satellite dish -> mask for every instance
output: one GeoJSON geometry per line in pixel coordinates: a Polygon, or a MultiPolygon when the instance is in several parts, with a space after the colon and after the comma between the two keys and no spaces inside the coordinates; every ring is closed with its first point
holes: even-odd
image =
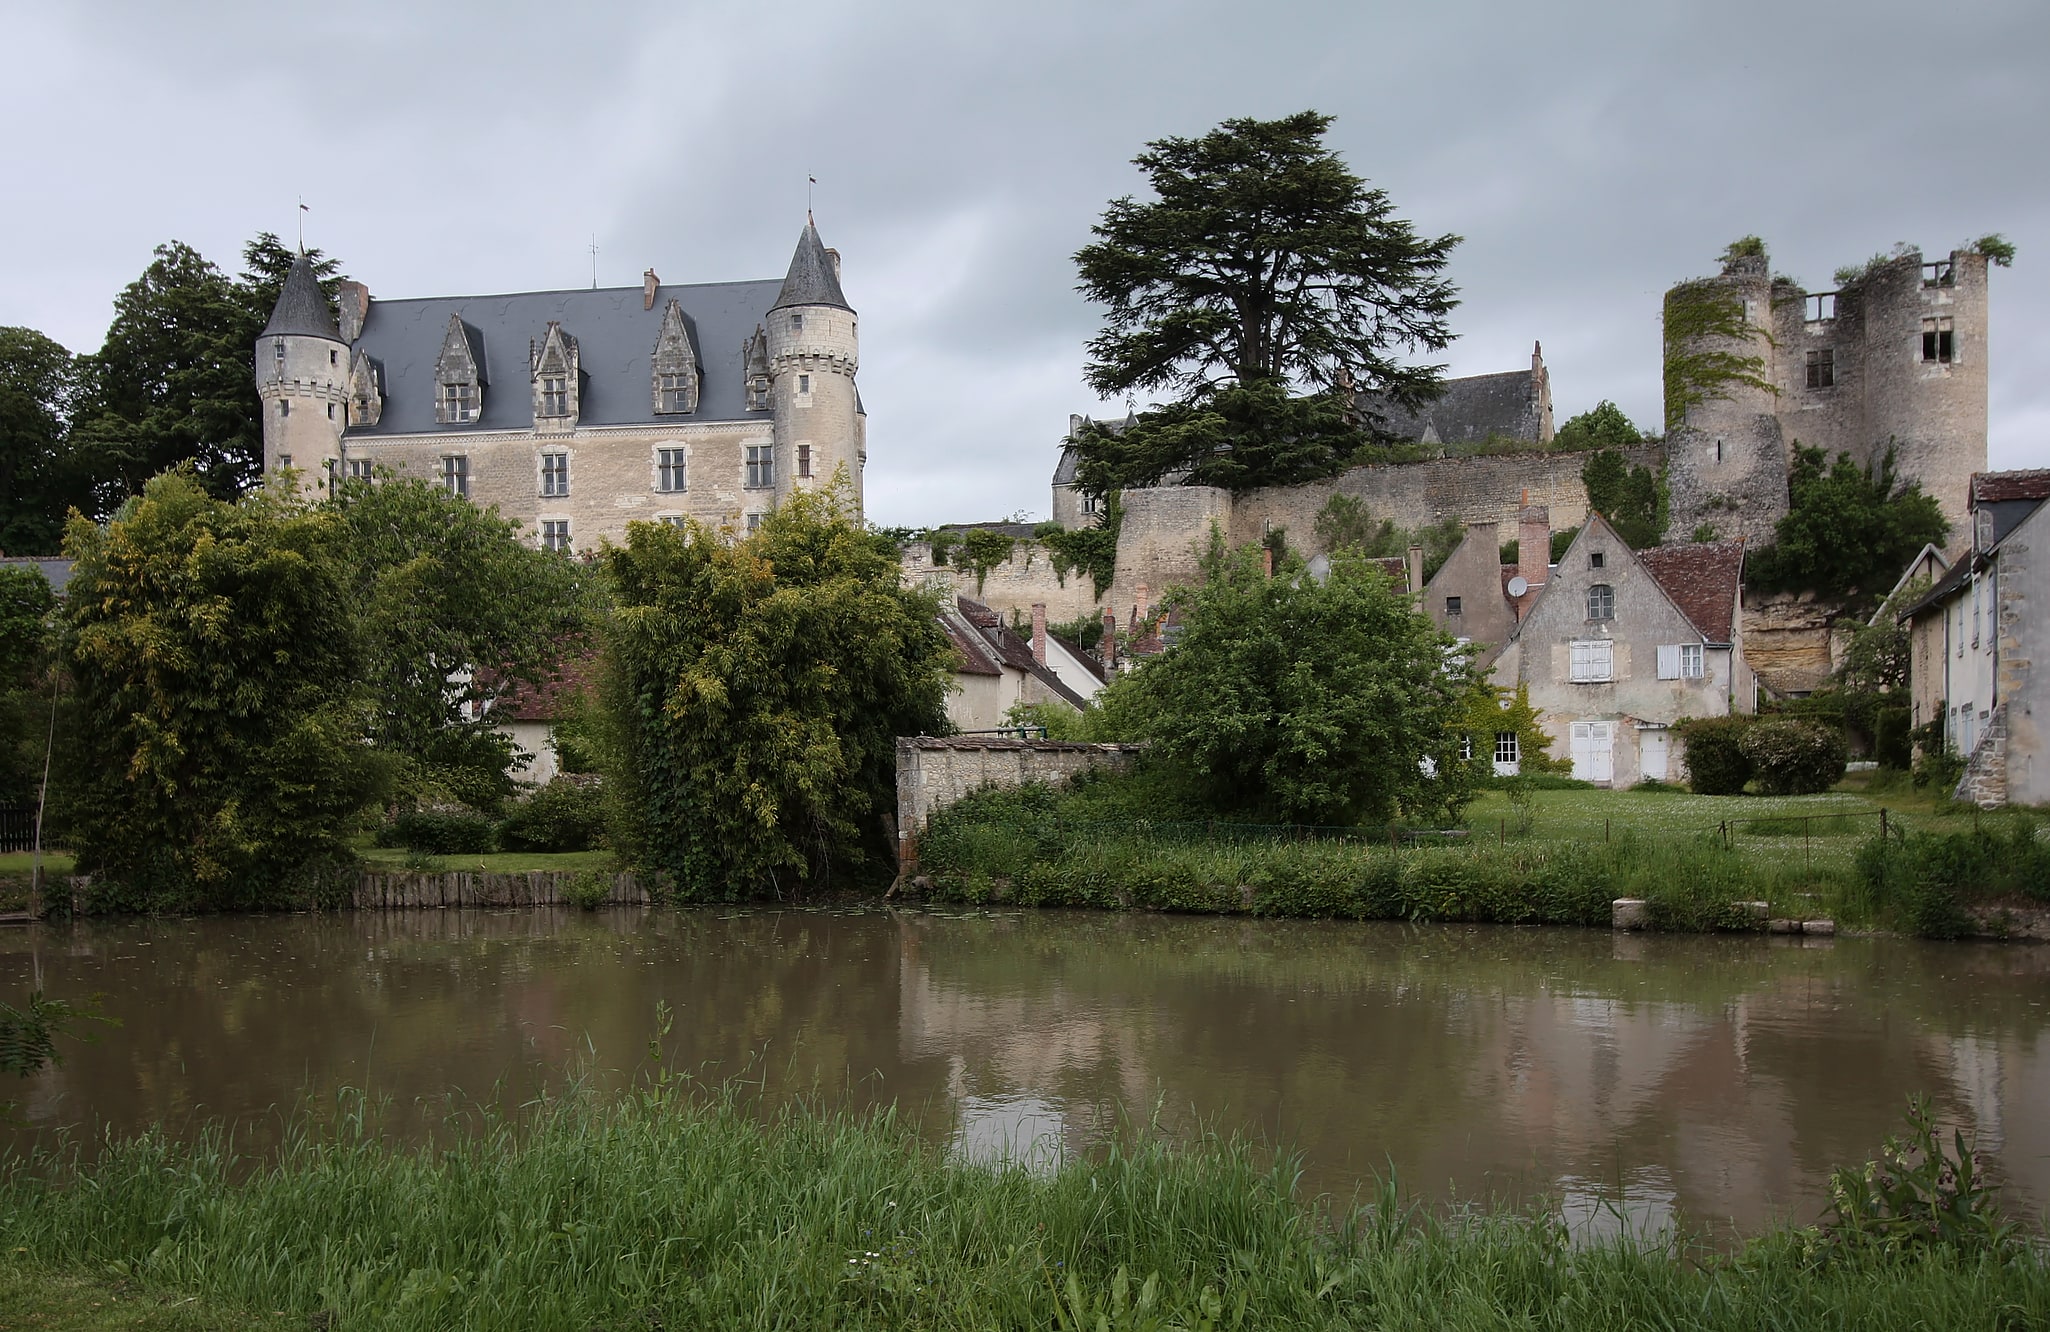
{"type": "Polygon", "coordinates": [[[1506,586],[1506,591],[1510,597],[1520,597],[1529,591],[1529,582],[1520,575],[1511,577],[1506,586]]]}

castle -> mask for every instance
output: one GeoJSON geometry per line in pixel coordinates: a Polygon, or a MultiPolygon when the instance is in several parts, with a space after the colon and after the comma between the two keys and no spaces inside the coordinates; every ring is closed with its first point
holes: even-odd
{"type": "Polygon", "coordinates": [[[255,350],[254,370],[263,410],[265,470],[293,469],[313,489],[382,469],[430,478],[517,521],[545,547],[569,552],[623,539],[629,520],[700,521],[747,531],[785,498],[845,478],[859,506],[867,424],[858,391],[858,318],[842,292],[839,261],[808,218],[783,279],[669,286],[650,269],[639,287],[378,301],[358,282],[341,283],[338,322],[304,254],[294,263],[255,350]]]}

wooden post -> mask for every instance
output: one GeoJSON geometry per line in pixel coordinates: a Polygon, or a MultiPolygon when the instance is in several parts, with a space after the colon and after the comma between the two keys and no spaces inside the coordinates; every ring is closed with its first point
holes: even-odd
{"type": "Polygon", "coordinates": [[[1883,807],[1879,810],[1880,828],[1883,843],[1889,835],[1889,818],[1887,809],[1883,807]]]}

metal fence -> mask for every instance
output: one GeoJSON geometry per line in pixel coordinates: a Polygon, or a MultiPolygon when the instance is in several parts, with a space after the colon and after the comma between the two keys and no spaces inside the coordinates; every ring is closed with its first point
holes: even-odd
{"type": "MultiPolygon", "coordinates": [[[[36,808],[31,805],[18,806],[0,806],[0,852],[19,852],[32,850],[35,844],[36,808]]],[[[56,845],[46,836],[43,844],[45,850],[53,849],[56,845]]]]}

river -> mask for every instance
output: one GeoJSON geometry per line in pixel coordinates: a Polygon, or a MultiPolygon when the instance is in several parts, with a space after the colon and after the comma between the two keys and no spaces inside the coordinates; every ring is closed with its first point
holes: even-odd
{"type": "Polygon", "coordinates": [[[252,1147],[273,1139],[282,1109],[353,1086],[390,1098],[400,1131],[430,1132],[454,1098],[520,1100],[578,1070],[608,1084],[644,1069],[661,1004],[674,1016],[662,1055],[670,1068],[758,1081],[771,1098],[812,1091],[835,1103],[891,1102],[972,1157],[1007,1150],[1046,1160],[1096,1143],[1119,1114],[1156,1115],[1172,1132],[1250,1131],[1300,1151],[1308,1190],[1345,1193],[1390,1167],[1408,1190],[1428,1197],[1551,1198],[1581,1230],[1678,1220],[1716,1232],[1820,1215],[1829,1168],[1867,1158],[1917,1089],[1979,1138],[2014,1209],[2039,1218],[2050,1199],[2050,948],[1847,938],[1667,937],[1583,931],[1067,913],[537,910],[83,922],[0,932],[0,994],[95,995],[120,1025],[68,1050],[64,1065],[0,1092],[17,1103],[8,1151],[64,1128],[186,1131],[211,1117],[235,1122],[252,1147]]]}

